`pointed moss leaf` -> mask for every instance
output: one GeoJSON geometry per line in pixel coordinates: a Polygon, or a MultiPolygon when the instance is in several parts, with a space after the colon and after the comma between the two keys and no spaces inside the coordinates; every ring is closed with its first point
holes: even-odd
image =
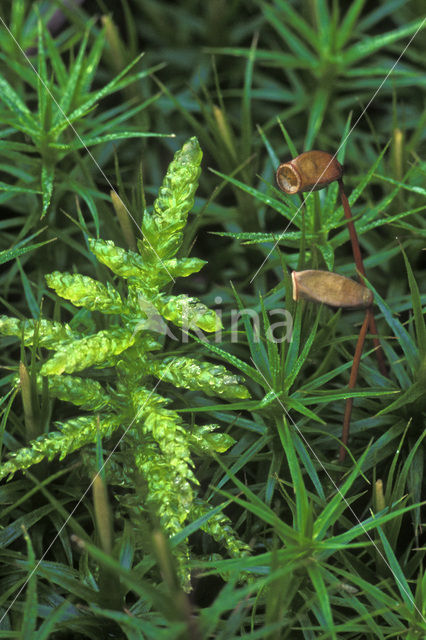
{"type": "Polygon", "coordinates": [[[41,192],[40,191],[36,189],[32,189],[26,186],[20,186],[12,185],[5,183],[2,181],[0,181],[0,191],[2,191],[14,193],[31,193],[38,194],[41,192]]]}
{"type": "Polygon", "coordinates": [[[64,372],[71,373],[75,371],[79,371],[91,366],[98,366],[110,361],[111,356],[118,355],[135,343],[135,335],[128,331],[120,328],[115,329],[100,331],[98,333],[67,344],[63,346],[41,367],[41,375],[59,375],[64,372]]]}
{"type": "Polygon", "coordinates": [[[12,336],[22,337],[25,345],[37,344],[48,349],[54,349],[63,344],[69,341],[78,339],[80,336],[70,328],[68,324],[64,324],[44,319],[32,320],[34,319],[22,320],[2,315],[0,318],[0,334],[12,336]]]}
{"type": "Polygon", "coordinates": [[[388,405],[383,409],[376,414],[378,415],[382,415],[393,412],[398,410],[402,407],[413,405],[420,398],[424,397],[425,389],[425,379],[420,379],[413,383],[410,388],[402,392],[401,393],[396,400],[388,405]]]}
{"type": "Polygon", "coordinates": [[[420,355],[417,346],[411,336],[406,330],[394,313],[377,291],[364,276],[364,280],[366,284],[373,292],[374,296],[374,300],[382,312],[387,323],[393,331],[398,340],[401,347],[404,352],[407,362],[413,374],[415,374],[420,364],[420,355]]]}
{"type": "Polygon", "coordinates": [[[188,331],[196,327],[208,332],[212,332],[220,330],[222,326],[221,320],[214,310],[211,310],[195,298],[182,294],[183,295],[167,297],[163,296],[157,298],[154,302],[156,307],[164,318],[183,328],[188,331]]]}
{"type": "MultiPolygon", "coordinates": [[[[118,133],[104,135],[91,138],[85,138],[81,143],[78,139],[71,143],[58,143],[49,145],[51,149],[63,150],[67,151],[85,148],[109,141],[137,138],[156,137],[170,137],[170,134],[164,134],[151,132],[129,131],[116,132],[118,133]]],[[[107,126],[111,126],[110,122],[107,126]]]]}
{"type": "Polygon", "coordinates": [[[108,314],[119,313],[125,312],[125,307],[118,292],[108,283],[106,286],[90,277],[78,274],[73,274],[56,271],[45,276],[47,284],[56,291],[58,295],[69,300],[76,306],[81,306],[87,309],[101,311],[108,314]]]}
{"type": "MultiPolygon", "coordinates": [[[[82,76],[89,71],[93,73],[96,68],[96,62],[92,67],[92,64],[88,64],[88,56],[86,51],[89,35],[89,29],[86,30],[82,37],[76,58],[72,62],[66,76],[66,83],[61,93],[60,105],[61,109],[57,114],[57,118],[62,120],[64,113],[68,113],[73,100],[75,97],[76,89],[79,83],[82,83],[82,76]]],[[[102,42],[104,35],[101,31],[95,41],[102,42]]],[[[86,85],[88,89],[90,85],[86,85]]]]}
{"type": "Polygon", "coordinates": [[[415,329],[420,356],[423,361],[426,357],[426,326],[422,306],[419,288],[415,279],[412,269],[405,252],[401,246],[407,272],[411,295],[414,318],[415,329]]]}
{"type": "Polygon", "coordinates": [[[220,512],[215,512],[215,509],[211,509],[209,504],[199,499],[194,501],[191,513],[193,519],[197,519],[205,513],[208,519],[199,527],[208,533],[218,543],[224,545],[227,549],[231,557],[240,559],[251,551],[251,547],[247,544],[238,539],[233,528],[233,524],[229,517],[220,512]]]}
{"type": "Polygon", "coordinates": [[[182,243],[183,235],[182,231],[186,223],[188,213],[193,208],[195,194],[198,184],[202,154],[197,138],[191,137],[176,154],[169,167],[158,196],[154,203],[152,214],[145,213],[142,229],[144,238],[143,243],[144,248],[148,255],[153,253],[160,258],[170,258],[174,256],[182,243]]]}
{"type": "Polygon", "coordinates": [[[318,243],[317,246],[321,253],[323,257],[328,270],[332,271],[334,266],[334,253],[333,249],[329,243],[318,243]]]}
{"type": "MultiPolygon", "coordinates": [[[[50,395],[64,401],[70,402],[85,409],[94,411],[98,411],[107,405],[111,399],[109,395],[104,391],[100,383],[89,378],[83,378],[71,376],[56,376],[52,375],[48,377],[48,387],[50,395]]],[[[40,389],[42,388],[42,377],[38,375],[37,382],[40,389]]]]}
{"type": "Polygon", "coordinates": [[[352,65],[365,57],[370,56],[376,51],[413,33],[420,29],[424,23],[424,18],[422,17],[419,19],[405,24],[401,27],[393,30],[386,33],[369,37],[365,37],[361,39],[345,51],[343,58],[345,65],[352,65]]]}
{"type": "Polygon", "coordinates": [[[375,177],[379,178],[391,184],[396,185],[402,188],[417,194],[424,196],[426,196],[426,189],[416,185],[407,184],[407,183],[399,181],[383,175],[375,174],[375,177]]]}
{"type": "Polygon", "coordinates": [[[5,103],[8,108],[14,113],[21,123],[26,122],[26,123],[31,122],[34,127],[33,116],[27,106],[1,74],[0,76],[0,100],[5,103]]]}
{"type": "Polygon", "coordinates": [[[42,218],[46,214],[51,200],[53,190],[55,171],[55,165],[48,163],[43,163],[42,167],[41,176],[42,200],[42,218]]]}
{"type": "Polygon", "coordinates": [[[141,281],[146,281],[149,277],[149,270],[144,260],[135,252],[128,250],[127,251],[115,245],[113,241],[106,241],[89,238],[89,245],[91,250],[100,262],[104,264],[116,274],[122,277],[127,278],[134,276],[141,279],[141,281]]]}
{"type": "Polygon", "coordinates": [[[30,252],[47,244],[53,240],[50,240],[26,246],[22,246],[29,240],[29,238],[23,242],[11,249],[0,251],[0,265],[12,260],[26,253],[30,252]]]}
{"type": "Polygon", "coordinates": [[[166,358],[159,362],[153,362],[148,365],[151,372],[161,379],[171,383],[178,387],[182,387],[193,390],[200,390],[210,396],[220,396],[228,399],[232,399],[236,398],[243,399],[250,397],[248,390],[242,385],[239,377],[230,373],[223,365],[215,365],[208,362],[201,362],[191,358],[182,357],[180,358],[166,358]]]}
{"type": "Polygon", "coordinates": [[[246,377],[255,381],[261,385],[264,381],[262,375],[253,367],[249,365],[234,355],[229,353],[215,344],[205,340],[201,341],[197,336],[193,335],[192,338],[197,342],[210,351],[241,371],[246,377]]]}
{"type": "Polygon", "coordinates": [[[81,118],[90,111],[94,109],[97,103],[104,97],[122,89],[134,82],[148,75],[159,68],[159,65],[138,73],[129,75],[121,81],[122,76],[126,75],[130,68],[136,64],[143,54],[140,54],[110,82],[105,85],[99,90],[91,93],[89,98],[70,113],[68,115],[67,119],[62,121],[52,132],[57,133],[69,126],[69,123],[81,118]]]}
{"type": "MultiPolygon", "coordinates": [[[[225,237],[234,238],[238,240],[241,240],[244,245],[262,243],[295,244],[295,242],[299,243],[301,238],[301,232],[290,232],[285,230],[281,231],[278,230],[274,233],[250,232],[241,232],[237,233],[231,232],[210,232],[214,235],[225,237]]],[[[305,239],[313,239],[315,238],[314,234],[305,234],[305,239]]]]}

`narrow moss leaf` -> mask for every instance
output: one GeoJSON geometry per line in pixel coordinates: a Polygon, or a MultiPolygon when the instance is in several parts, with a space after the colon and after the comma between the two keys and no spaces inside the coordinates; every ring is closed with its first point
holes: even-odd
{"type": "Polygon", "coordinates": [[[29,123],[34,124],[32,120],[33,115],[27,105],[22,100],[9,83],[5,80],[3,76],[0,76],[0,93],[2,102],[14,113],[18,121],[22,123],[29,123]]]}
{"type": "Polygon", "coordinates": [[[64,372],[71,373],[75,371],[79,371],[91,366],[98,366],[110,360],[111,356],[120,354],[135,343],[135,336],[130,332],[123,329],[117,328],[109,331],[101,331],[94,335],[86,337],[63,346],[41,367],[41,375],[59,375],[64,372]]]}
{"type": "Polygon", "coordinates": [[[144,251],[149,255],[153,253],[160,258],[170,258],[174,256],[182,243],[183,235],[182,231],[186,223],[188,213],[193,208],[195,194],[198,184],[202,154],[197,138],[192,136],[175,155],[169,167],[158,196],[154,203],[152,214],[145,214],[142,229],[144,238],[143,243],[144,251]]]}
{"type": "Polygon", "coordinates": [[[136,239],[134,233],[134,223],[130,216],[127,208],[117,193],[113,190],[110,190],[110,195],[121,229],[124,238],[128,247],[135,252],[137,248],[136,239]]]}
{"type": "Polygon", "coordinates": [[[148,363],[149,370],[162,380],[168,381],[178,387],[182,387],[193,390],[200,390],[210,396],[218,396],[230,399],[243,399],[251,397],[248,391],[242,384],[239,377],[231,373],[223,365],[214,365],[208,362],[202,362],[189,358],[182,357],[180,358],[166,358],[161,361],[148,363]]]}
{"type": "MultiPolygon", "coordinates": [[[[251,551],[250,546],[238,539],[235,534],[231,519],[221,512],[209,516],[208,520],[205,524],[201,525],[201,529],[209,533],[217,543],[225,545],[231,557],[240,558],[251,551]]],[[[193,521],[206,513],[206,509],[212,511],[211,507],[202,500],[195,500],[191,512],[193,521]]]]}
{"type": "Polygon", "coordinates": [[[55,172],[55,164],[47,164],[43,163],[42,168],[41,176],[42,198],[42,218],[44,217],[48,209],[51,199],[53,191],[54,180],[55,172]]]}
{"type": "Polygon", "coordinates": [[[44,319],[32,320],[34,319],[21,320],[3,315],[0,318],[0,334],[5,335],[21,337],[23,338],[24,345],[31,345],[35,343],[48,349],[54,349],[63,344],[72,340],[76,340],[80,337],[78,333],[73,331],[68,324],[64,324],[44,319]]]}
{"type": "Polygon", "coordinates": [[[154,303],[156,307],[164,318],[172,322],[176,325],[188,331],[196,327],[208,332],[218,331],[223,327],[220,319],[215,312],[204,305],[198,299],[182,294],[183,295],[167,297],[163,296],[157,298],[154,303]]]}
{"type": "Polygon", "coordinates": [[[97,310],[108,314],[125,313],[125,307],[119,293],[108,283],[106,286],[90,277],[78,274],[73,274],[56,271],[45,276],[48,286],[54,289],[58,295],[69,300],[76,306],[80,306],[90,310],[97,310]]]}

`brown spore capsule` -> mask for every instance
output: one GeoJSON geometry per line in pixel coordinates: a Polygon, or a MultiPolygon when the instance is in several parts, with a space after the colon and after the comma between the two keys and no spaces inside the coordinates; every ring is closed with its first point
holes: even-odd
{"type": "Polygon", "coordinates": [[[332,154],[323,151],[313,150],[301,154],[288,162],[281,164],[278,168],[276,174],[277,183],[280,189],[286,193],[291,194],[307,191],[318,190],[323,188],[332,182],[341,178],[343,174],[343,167],[332,154]]]}
{"type": "Polygon", "coordinates": [[[373,294],[371,290],[355,281],[344,276],[331,272],[319,270],[306,270],[298,272],[294,271],[292,274],[293,290],[293,300],[304,299],[318,303],[323,303],[333,307],[353,309],[369,308],[373,302],[373,294]]]}

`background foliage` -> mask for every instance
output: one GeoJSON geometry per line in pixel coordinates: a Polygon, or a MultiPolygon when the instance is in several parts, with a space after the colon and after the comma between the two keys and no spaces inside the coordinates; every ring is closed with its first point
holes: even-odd
{"type": "MultiPolygon", "coordinates": [[[[192,521],[167,541],[158,528],[157,513],[146,510],[130,477],[129,460],[118,452],[108,462],[101,483],[85,494],[93,472],[115,443],[101,438],[64,460],[40,464],[1,486],[1,609],[0,637],[153,638],[419,638],[426,634],[426,606],[422,517],[426,356],[424,252],[425,29],[424,24],[385,84],[375,93],[408,41],[422,25],[424,10],[417,0],[347,4],[323,1],[241,0],[84,2],[74,5],[18,0],[2,10],[0,29],[0,195],[1,301],[8,316],[66,321],[89,332],[106,329],[104,317],[60,299],[46,286],[44,275],[56,271],[84,274],[106,284],[109,278],[89,250],[88,235],[129,248],[129,238],[109,200],[114,187],[138,224],[151,208],[174,152],[195,134],[204,154],[199,185],[179,256],[204,259],[204,270],[174,284],[173,295],[191,294],[222,313],[222,343],[163,343],[165,356],[198,357],[242,376],[252,398],[223,402],[161,382],[161,393],[188,425],[216,423],[236,444],[217,458],[198,455],[194,472],[212,516],[224,510],[235,533],[252,551],[232,557],[202,531],[207,518],[194,508],[192,521]],[[288,272],[295,268],[326,268],[350,276],[356,275],[336,186],[309,196],[305,204],[276,192],[273,176],[278,163],[312,147],[334,152],[339,148],[370,285],[375,293],[378,324],[390,370],[389,380],[380,375],[371,352],[362,359],[351,428],[351,457],[344,469],[336,463],[347,384],[361,312],[337,312],[292,302],[288,272]],[[265,340],[273,308],[282,306],[293,314],[293,340],[276,345],[265,340]],[[239,305],[256,309],[263,318],[259,343],[247,318],[240,320],[238,344],[230,344],[230,311],[239,305]],[[188,597],[175,571],[176,548],[187,540],[193,591],[188,597]],[[122,487],[110,489],[122,477],[122,487]]],[[[74,418],[69,406],[34,384],[43,353],[7,336],[2,339],[2,462],[32,439],[53,430],[53,423],[74,418]],[[27,365],[33,420],[25,414],[26,401],[13,384],[20,359],[27,365]]]]}

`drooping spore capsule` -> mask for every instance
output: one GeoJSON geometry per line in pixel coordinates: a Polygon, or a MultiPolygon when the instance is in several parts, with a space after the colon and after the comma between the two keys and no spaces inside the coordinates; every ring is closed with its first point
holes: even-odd
{"type": "Polygon", "coordinates": [[[333,307],[353,309],[369,308],[373,302],[373,294],[371,290],[355,281],[344,276],[331,272],[319,270],[307,270],[298,272],[293,271],[292,275],[293,289],[293,300],[305,299],[318,303],[323,303],[333,307]]]}

